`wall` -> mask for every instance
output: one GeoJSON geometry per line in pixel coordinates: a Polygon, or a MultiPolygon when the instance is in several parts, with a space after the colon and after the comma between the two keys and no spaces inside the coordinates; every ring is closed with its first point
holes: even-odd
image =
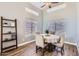
{"type": "MultiPolygon", "coordinates": [[[[9,2],[11,3],[5,3],[1,2],[0,5],[0,16],[4,16],[2,17],[10,19],[15,19],[16,17],[17,21],[17,33],[18,37],[17,35],[18,40],[18,44],[19,44],[33,40],[33,38],[32,40],[29,36],[28,38],[28,34],[25,33],[25,29],[26,31],[25,26],[26,20],[31,19],[36,21],[39,27],[40,28],[36,28],[40,30],[38,31],[41,31],[40,27],[42,27],[38,24],[40,23],[41,15],[40,17],[41,11],[39,9],[29,3],[23,2],[24,3],[18,2],[20,3],[16,2],[18,3],[9,2]],[[32,9],[39,13],[39,16],[36,16],[27,12],[26,10],[25,12],[25,7],[31,8],[32,9]]],[[[32,36],[31,35],[31,37],[32,37],[32,36]]],[[[5,43],[5,45],[6,45],[6,44],[5,43]]]]}
{"type": "Polygon", "coordinates": [[[77,18],[77,23],[76,21],[77,27],[76,25],[77,29],[76,28],[77,32],[77,44],[79,48],[79,3],[77,3],[77,12],[76,10],[77,16],[76,14],[77,18]]]}
{"type": "Polygon", "coordinates": [[[56,19],[60,20],[63,19],[63,20],[65,24],[65,25],[66,39],[64,40],[75,43],[77,42],[76,35],[77,35],[76,32],[77,34],[76,29],[76,10],[77,12],[76,7],[76,3],[71,2],[73,3],[67,3],[66,1],[65,5],[66,3],[66,7],[63,9],[58,10],[53,12],[47,13],[45,10],[44,15],[44,20],[43,31],[44,33],[47,28],[48,30],[48,27],[50,20],[58,20],[56,19]]]}
{"type": "Polygon", "coordinates": [[[74,43],[78,42],[77,41],[76,34],[77,33],[76,28],[77,30],[76,25],[76,13],[77,15],[76,11],[77,11],[76,7],[76,3],[67,3],[67,6],[64,12],[65,16],[66,28],[65,28],[67,33],[68,39],[66,40],[74,43]]]}
{"type": "Polygon", "coordinates": [[[66,25],[65,28],[66,33],[67,37],[66,41],[75,42],[79,44],[78,40],[79,42],[79,35],[78,37],[79,33],[79,25],[78,27],[79,23],[78,24],[79,20],[77,19],[79,19],[78,14],[79,16],[79,11],[77,10],[79,10],[78,6],[79,8],[79,3],[77,3],[77,9],[76,7],[76,3],[66,3],[66,5],[67,5],[65,9],[58,10],[54,12],[48,13],[44,10],[45,11],[41,11],[37,8],[29,3],[23,3],[25,2],[21,3],[20,2],[18,3],[10,3],[12,2],[8,3],[2,3],[1,1],[0,6],[0,16],[3,16],[5,18],[15,19],[16,17],[17,21],[17,26],[18,34],[17,32],[18,36],[18,44],[19,44],[33,40],[31,38],[27,37],[29,35],[25,33],[25,24],[26,20],[31,19],[36,21],[37,23],[37,31],[41,32],[42,33],[43,32],[44,33],[48,26],[50,20],[61,19],[61,17],[64,21],[66,25]],[[39,16],[36,16],[25,11],[25,7],[28,7],[38,12],[39,14],[39,16]]]}

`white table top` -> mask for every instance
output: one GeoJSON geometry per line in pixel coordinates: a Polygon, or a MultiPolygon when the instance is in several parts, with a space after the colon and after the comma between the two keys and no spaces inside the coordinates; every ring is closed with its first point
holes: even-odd
{"type": "Polygon", "coordinates": [[[43,34],[41,34],[44,38],[46,42],[51,43],[57,42],[57,39],[59,39],[59,36],[50,34],[49,35],[43,34]]]}

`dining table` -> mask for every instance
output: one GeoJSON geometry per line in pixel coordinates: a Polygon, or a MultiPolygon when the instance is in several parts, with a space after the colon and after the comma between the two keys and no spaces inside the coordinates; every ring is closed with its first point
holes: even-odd
{"type": "Polygon", "coordinates": [[[59,36],[58,35],[48,34],[41,34],[44,40],[44,42],[48,44],[48,51],[51,52],[53,50],[55,50],[56,43],[58,42],[59,38],[59,36]]]}
{"type": "Polygon", "coordinates": [[[59,36],[58,35],[48,34],[41,34],[45,42],[54,44],[55,43],[59,40],[59,36]]]}

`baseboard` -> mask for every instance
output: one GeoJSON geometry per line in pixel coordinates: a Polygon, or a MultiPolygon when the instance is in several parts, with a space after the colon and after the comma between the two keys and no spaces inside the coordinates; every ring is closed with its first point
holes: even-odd
{"type": "Polygon", "coordinates": [[[76,46],[78,45],[75,43],[68,42],[64,42],[64,43],[76,46]]]}
{"type": "MultiPolygon", "coordinates": [[[[23,45],[31,43],[35,41],[36,40],[31,40],[33,41],[25,42],[17,45],[19,46],[23,46],[23,45]]],[[[68,44],[77,46],[77,44],[76,43],[66,42],[64,43],[68,44]]]]}
{"type": "Polygon", "coordinates": [[[23,45],[31,43],[35,41],[36,40],[31,40],[33,41],[26,42],[19,44],[18,43],[18,47],[23,46],[23,45]]]}

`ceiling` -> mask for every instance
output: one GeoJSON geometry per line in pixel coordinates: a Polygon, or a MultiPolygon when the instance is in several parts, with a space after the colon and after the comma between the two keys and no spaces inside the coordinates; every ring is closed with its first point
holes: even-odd
{"type": "Polygon", "coordinates": [[[41,6],[45,4],[42,2],[30,2],[30,3],[40,9],[41,9],[41,6]]]}
{"type": "MultiPolygon", "coordinates": [[[[43,8],[40,8],[46,3],[42,2],[30,2],[30,3],[40,9],[49,9],[48,5],[43,8]]],[[[54,7],[59,5],[63,3],[62,2],[56,3],[54,3],[50,2],[52,3],[51,6],[54,7]]]]}

